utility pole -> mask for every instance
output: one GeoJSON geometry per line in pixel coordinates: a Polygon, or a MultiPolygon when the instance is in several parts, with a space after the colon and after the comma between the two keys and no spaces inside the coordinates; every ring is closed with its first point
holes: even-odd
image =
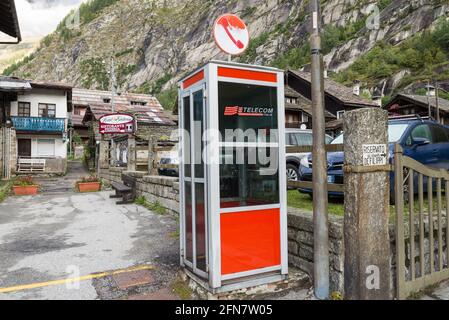
{"type": "Polygon", "coordinates": [[[315,296],[319,299],[329,299],[329,246],[328,223],[327,163],[327,157],[325,147],[325,131],[324,98],[323,59],[321,51],[321,39],[320,32],[321,16],[319,0],[311,0],[312,25],[311,38],[310,38],[312,61],[311,62],[311,86],[313,129],[313,150],[312,154],[313,168],[313,210],[314,232],[314,288],[315,296]]]}
{"type": "Polygon", "coordinates": [[[435,81],[435,92],[436,108],[436,119],[437,123],[440,123],[440,119],[439,104],[439,92],[438,83],[439,82],[435,81]]]}
{"type": "Polygon", "coordinates": [[[430,82],[428,79],[427,84],[427,97],[428,113],[429,119],[430,121],[432,117],[431,114],[430,97],[430,82]]]}
{"type": "MultiPolygon", "coordinates": [[[[115,64],[114,59],[115,58],[111,57],[111,73],[110,75],[112,88],[111,107],[111,112],[115,114],[115,105],[116,85],[115,64]]],[[[116,162],[115,155],[116,157],[115,144],[113,137],[111,137],[111,149],[113,153],[114,154],[110,154],[111,159],[112,161],[112,165],[115,166],[116,162]]]]}

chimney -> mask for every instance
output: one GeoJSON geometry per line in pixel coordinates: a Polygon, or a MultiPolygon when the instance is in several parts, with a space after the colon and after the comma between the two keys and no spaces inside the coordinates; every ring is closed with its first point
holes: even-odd
{"type": "Polygon", "coordinates": [[[382,106],[382,99],[381,95],[377,94],[374,94],[372,97],[372,101],[380,107],[382,106]]]}
{"type": "Polygon", "coordinates": [[[353,94],[359,96],[360,94],[360,81],[358,80],[354,80],[353,89],[353,94]]]}
{"type": "Polygon", "coordinates": [[[373,91],[372,97],[372,101],[377,105],[380,107],[382,107],[382,95],[380,91],[376,86],[373,91]]]}
{"type": "Polygon", "coordinates": [[[432,97],[436,95],[436,91],[434,86],[429,84],[427,84],[425,88],[426,88],[427,94],[427,96],[431,96],[432,97]]]}

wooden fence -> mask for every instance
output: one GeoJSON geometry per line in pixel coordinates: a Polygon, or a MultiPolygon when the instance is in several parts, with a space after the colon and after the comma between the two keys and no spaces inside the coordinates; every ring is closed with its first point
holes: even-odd
{"type": "Polygon", "coordinates": [[[447,170],[430,168],[404,155],[400,145],[396,145],[394,158],[395,184],[395,197],[396,217],[395,221],[396,235],[396,286],[398,299],[405,299],[412,293],[449,278],[449,236],[448,232],[449,228],[449,191],[449,174],[447,170]],[[434,201],[434,194],[436,188],[436,207],[434,201]],[[419,199],[415,205],[415,193],[419,199]],[[427,192],[427,203],[425,203],[424,196],[427,192]],[[444,201],[442,200],[443,194],[444,187],[444,201]],[[443,209],[445,217],[443,219],[443,209]]]}

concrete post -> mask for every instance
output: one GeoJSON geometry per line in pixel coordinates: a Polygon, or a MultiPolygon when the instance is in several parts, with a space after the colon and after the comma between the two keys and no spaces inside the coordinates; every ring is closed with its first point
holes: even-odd
{"type": "Polygon", "coordinates": [[[344,273],[345,299],[363,300],[368,299],[391,299],[390,282],[390,245],[388,229],[389,205],[389,196],[388,147],[388,137],[387,128],[388,116],[387,112],[378,108],[366,108],[348,112],[344,116],[343,120],[345,165],[344,170],[345,195],[344,204],[345,210],[344,227],[345,260],[344,273]]]}
{"type": "Polygon", "coordinates": [[[101,142],[100,140],[99,151],[99,157],[98,161],[99,169],[108,169],[109,167],[109,159],[108,155],[109,151],[109,142],[107,141],[102,140],[101,142]]]}
{"type": "Polygon", "coordinates": [[[149,175],[158,175],[157,170],[155,166],[156,158],[156,153],[154,149],[154,148],[157,144],[157,140],[155,136],[150,136],[148,142],[148,171],[149,175]]]}
{"type": "Polygon", "coordinates": [[[128,138],[128,146],[127,167],[127,171],[136,171],[136,164],[137,160],[136,151],[136,141],[135,136],[131,135],[129,135],[128,138]]]}

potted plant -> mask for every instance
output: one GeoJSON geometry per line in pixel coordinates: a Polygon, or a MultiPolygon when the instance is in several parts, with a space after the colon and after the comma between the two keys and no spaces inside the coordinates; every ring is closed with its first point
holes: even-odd
{"type": "Polygon", "coordinates": [[[87,176],[89,177],[85,177],[80,180],[76,182],[76,186],[80,193],[81,192],[95,192],[100,190],[101,188],[101,181],[95,176],[87,176]]]}
{"type": "Polygon", "coordinates": [[[29,177],[22,177],[14,181],[13,186],[13,192],[16,196],[27,195],[35,195],[38,193],[39,185],[34,182],[32,177],[27,176],[29,177]]]}

